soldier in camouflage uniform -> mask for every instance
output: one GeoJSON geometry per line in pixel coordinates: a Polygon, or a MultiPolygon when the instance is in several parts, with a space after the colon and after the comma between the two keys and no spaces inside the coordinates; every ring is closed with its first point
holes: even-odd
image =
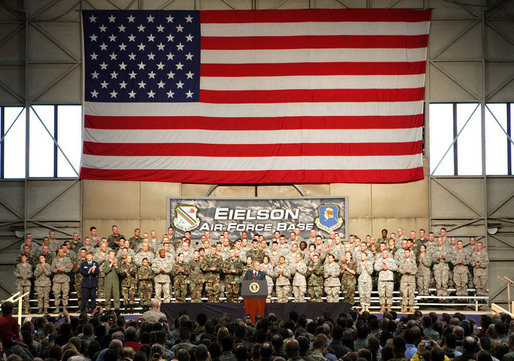
{"type": "Polygon", "coordinates": [[[267,254],[270,260],[271,265],[274,267],[279,264],[279,259],[281,254],[282,256],[282,252],[279,249],[278,242],[273,240],[272,247],[270,250],[268,250],[267,254]]]}
{"type": "Polygon", "coordinates": [[[177,262],[173,265],[172,270],[172,274],[174,278],[174,293],[176,302],[184,303],[186,298],[189,280],[188,281],[189,270],[188,263],[184,261],[184,254],[180,252],[177,257],[177,262]]]}
{"type": "Polygon", "coordinates": [[[246,256],[252,258],[252,260],[262,262],[262,257],[264,256],[264,252],[261,247],[260,249],[258,246],[258,241],[257,239],[253,239],[252,242],[252,248],[248,251],[246,252],[246,256]]]}
{"type": "Polygon", "coordinates": [[[22,253],[21,257],[21,262],[16,265],[14,274],[16,278],[16,283],[17,289],[20,293],[22,295],[29,291],[29,294],[23,298],[23,309],[25,314],[29,314],[29,305],[30,295],[31,283],[30,279],[33,275],[32,265],[28,264],[28,259],[26,255],[22,253]]]}
{"type": "Polygon", "coordinates": [[[161,294],[163,294],[163,302],[168,304],[171,300],[170,289],[171,280],[169,274],[171,273],[173,265],[166,257],[165,249],[161,249],[159,252],[159,257],[155,258],[152,264],[152,268],[155,274],[154,278],[155,290],[155,298],[161,301],[161,294]]]}
{"type": "Polygon", "coordinates": [[[324,284],[325,292],[327,296],[327,302],[339,302],[339,290],[341,285],[339,277],[340,273],[340,268],[339,264],[335,261],[336,257],[330,252],[327,257],[327,262],[324,267],[324,276],[325,280],[324,284]]]}
{"type": "Polygon", "coordinates": [[[21,259],[22,255],[25,255],[27,259],[27,263],[29,263],[33,268],[37,262],[37,261],[34,255],[30,250],[30,248],[28,245],[24,245],[26,246],[23,246],[23,250],[21,254],[17,257],[16,262],[17,263],[21,263],[21,259]]]}
{"type": "Polygon", "coordinates": [[[86,261],[87,248],[81,248],[79,252],[79,254],[73,261],[73,272],[75,280],[74,288],[77,295],[79,305],[81,303],[82,291],[82,281],[83,277],[80,271],[81,262],[86,261]]]}
{"type": "Polygon", "coordinates": [[[97,295],[98,298],[105,298],[104,288],[105,278],[105,274],[103,270],[103,264],[107,260],[109,249],[107,245],[107,238],[102,238],[100,245],[95,254],[93,260],[99,264],[99,272],[97,280],[98,284],[97,295]]]}
{"type": "Polygon", "coordinates": [[[190,261],[188,266],[189,272],[190,283],[189,283],[191,298],[191,302],[196,303],[201,302],[202,292],[204,281],[204,274],[201,268],[201,261],[200,256],[198,251],[194,251],[193,255],[193,259],[190,261]]]}
{"type": "Polygon", "coordinates": [[[392,299],[394,284],[394,272],[397,271],[398,267],[397,261],[389,255],[389,251],[385,248],[382,252],[382,257],[377,257],[374,264],[374,268],[377,273],[378,271],[378,290],[381,308],[380,312],[391,311],[391,309],[393,298],[392,299]]]}
{"type": "Polygon", "coordinates": [[[322,302],[321,298],[323,294],[324,267],[320,260],[319,255],[315,254],[313,257],[313,261],[307,266],[307,270],[306,277],[308,278],[307,287],[307,291],[311,301],[314,302],[322,302]]]}
{"type": "Polygon", "coordinates": [[[471,254],[470,259],[470,264],[473,265],[473,272],[474,274],[473,281],[476,288],[477,295],[480,296],[487,295],[487,268],[489,261],[488,254],[483,248],[483,243],[479,241],[476,244],[476,251],[471,254]]]}
{"type": "Polygon", "coordinates": [[[118,273],[121,277],[121,291],[123,299],[123,305],[126,311],[131,310],[135,303],[135,296],[137,281],[136,279],[137,267],[133,261],[131,256],[127,256],[124,260],[121,261],[121,265],[118,269],[118,273]]]}
{"type": "Polygon", "coordinates": [[[467,250],[463,246],[463,241],[459,240],[457,243],[457,249],[453,253],[452,263],[453,265],[453,278],[456,288],[456,295],[461,296],[467,296],[467,285],[468,281],[467,277],[469,260],[469,255],[467,250]]]}
{"type": "Polygon", "coordinates": [[[354,260],[351,252],[346,252],[345,256],[345,260],[340,264],[341,274],[341,288],[342,294],[344,301],[348,302],[353,305],[355,300],[356,282],[356,276],[357,265],[354,260]]]}
{"type": "Polygon", "coordinates": [[[228,302],[237,303],[239,302],[239,298],[241,282],[241,276],[243,272],[243,266],[241,261],[236,255],[235,249],[233,247],[229,252],[229,259],[225,261],[222,272],[225,274],[226,294],[227,300],[228,302]]]}
{"type": "Polygon", "coordinates": [[[153,287],[153,283],[154,273],[152,269],[149,265],[149,262],[147,258],[142,258],[142,264],[137,270],[137,279],[140,298],[140,302],[143,309],[147,309],[150,305],[153,287]]]}
{"type": "Polygon", "coordinates": [[[34,270],[35,284],[35,289],[37,293],[38,301],[38,314],[44,313],[48,313],[49,305],[49,299],[52,283],[50,278],[52,274],[51,270],[51,266],[46,262],[46,258],[44,256],[40,256],[40,262],[36,266],[34,270]]]}
{"type": "Polygon", "coordinates": [[[307,266],[303,261],[303,257],[301,253],[297,251],[296,256],[296,263],[291,265],[291,273],[293,276],[292,287],[293,285],[293,293],[295,298],[295,302],[305,302],[305,296],[307,285],[305,276],[307,272],[307,266]]]}
{"type": "Polygon", "coordinates": [[[426,245],[421,245],[419,250],[419,254],[417,258],[418,260],[418,266],[417,281],[418,291],[419,295],[429,295],[429,288],[431,277],[431,270],[432,260],[431,256],[427,251],[426,245]]]}
{"type": "Polygon", "coordinates": [[[148,239],[144,239],[141,246],[141,249],[137,251],[134,261],[135,262],[137,266],[141,266],[143,258],[147,258],[147,259],[150,264],[154,264],[153,263],[155,256],[154,252],[150,249],[148,239]]]}
{"type": "Polygon", "coordinates": [[[205,256],[201,263],[201,268],[204,273],[205,279],[205,287],[207,294],[208,298],[208,302],[215,303],[219,303],[219,294],[220,272],[223,266],[223,261],[220,255],[217,254],[217,250],[215,245],[211,246],[210,254],[205,256]]]}
{"type": "Polygon", "coordinates": [[[63,308],[65,312],[68,306],[69,292],[69,288],[70,278],[68,274],[73,269],[73,265],[69,257],[65,257],[65,252],[61,247],[58,251],[58,257],[54,258],[51,266],[51,270],[54,275],[53,280],[53,286],[52,290],[55,298],[56,313],[60,313],[60,309],[61,293],[62,293],[63,308]]]}
{"type": "Polygon", "coordinates": [[[120,247],[120,240],[125,238],[123,235],[118,232],[118,228],[117,225],[113,225],[112,228],[112,232],[114,233],[110,235],[107,240],[108,242],[108,246],[113,249],[117,249],[116,250],[120,247]]]}
{"type": "Polygon", "coordinates": [[[366,252],[363,252],[359,261],[357,264],[357,273],[359,274],[358,281],[358,288],[360,303],[362,311],[369,311],[369,307],[371,303],[372,280],[372,276],[374,269],[374,261],[373,256],[369,256],[366,252]]]}
{"type": "Polygon", "coordinates": [[[268,255],[263,256],[263,262],[261,263],[260,270],[265,273],[266,273],[266,279],[267,283],[268,295],[266,301],[266,302],[270,303],[273,290],[274,283],[273,280],[273,273],[274,269],[272,264],[268,255]]]}
{"type": "Polygon", "coordinates": [[[277,297],[277,302],[282,303],[287,303],[289,297],[291,293],[291,282],[290,284],[291,271],[289,267],[286,263],[286,259],[285,256],[280,256],[279,260],[279,264],[274,268],[274,273],[276,289],[277,297]]]}
{"type": "Polygon", "coordinates": [[[436,284],[437,296],[448,296],[449,269],[449,263],[451,259],[451,251],[449,247],[445,245],[442,237],[438,237],[437,242],[437,246],[431,248],[432,256],[434,277],[436,284]]]}
{"type": "Polygon", "coordinates": [[[414,309],[416,281],[417,266],[416,262],[415,257],[411,251],[407,249],[403,251],[404,253],[403,259],[401,263],[399,263],[398,271],[402,275],[400,283],[400,293],[402,297],[402,312],[409,312],[413,313],[414,309]]]}

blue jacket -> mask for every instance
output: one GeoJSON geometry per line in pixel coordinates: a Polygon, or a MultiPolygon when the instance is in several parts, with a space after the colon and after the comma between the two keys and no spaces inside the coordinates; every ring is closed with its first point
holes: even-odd
{"type": "Polygon", "coordinates": [[[99,273],[99,264],[95,261],[91,261],[92,265],[90,266],[88,265],[88,261],[85,261],[81,263],[80,268],[80,273],[81,273],[83,277],[81,285],[84,288],[96,288],[97,286],[97,276],[99,273]],[[90,268],[94,267],[92,266],[96,266],[95,270],[91,272],[89,272],[90,268]]]}

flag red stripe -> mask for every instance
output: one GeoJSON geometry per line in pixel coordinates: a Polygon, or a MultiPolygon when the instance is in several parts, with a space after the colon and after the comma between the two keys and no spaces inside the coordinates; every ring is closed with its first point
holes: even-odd
{"type": "Polygon", "coordinates": [[[333,36],[279,36],[269,37],[265,36],[261,37],[212,37],[206,36],[202,37],[202,49],[207,50],[237,50],[260,49],[324,49],[347,48],[357,48],[361,49],[368,48],[417,48],[426,47],[428,43],[428,35],[396,36],[381,35],[379,36],[359,36],[335,35],[333,36]]]}
{"type": "Polygon", "coordinates": [[[176,182],[193,183],[204,183],[208,180],[212,183],[229,184],[282,183],[291,184],[293,180],[301,180],[301,183],[399,183],[419,180],[423,179],[423,167],[408,169],[359,170],[301,170],[279,171],[229,171],[183,170],[158,170],[148,169],[142,170],[136,169],[118,170],[98,169],[81,167],[80,179],[128,180],[176,182]]]}
{"type": "Polygon", "coordinates": [[[423,114],[400,116],[339,116],[333,117],[327,116],[307,117],[284,117],[278,118],[270,117],[248,118],[237,118],[203,117],[199,116],[191,117],[168,117],[136,116],[132,117],[120,116],[96,116],[85,114],[84,127],[96,129],[185,129],[226,130],[275,130],[308,129],[384,129],[415,128],[423,126],[423,114]]]}
{"type": "Polygon", "coordinates": [[[238,144],[224,144],[154,143],[97,143],[84,141],[83,154],[103,156],[194,156],[217,157],[243,157],[306,156],[387,156],[416,154],[422,152],[422,142],[372,143],[327,143],[317,144],[309,143],[287,144],[250,144],[242,146],[238,144]]]}
{"type": "Polygon", "coordinates": [[[424,88],[414,88],[412,89],[318,89],[256,90],[247,90],[225,91],[205,90],[201,89],[200,94],[200,101],[206,103],[234,104],[255,103],[279,103],[302,102],[385,102],[412,101],[419,101],[424,99],[424,88]]]}
{"type": "Polygon", "coordinates": [[[200,12],[200,19],[202,23],[276,23],[299,22],[411,22],[430,21],[431,10],[391,9],[309,9],[308,11],[301,9],[293,9],[289,10],[272,11],[266,10],[257,11],[247,10],[230,11],[220,10],[209,10],[200,12]]]}
{"type": "Polygon", "coordinates": [[[231,77],[252,76],[284,76],[307,75],[311,76],[322,75],[398,75],[421,74],[425,74],[426,64],[425,60],[418,62],[348,62],[304,63],[270,63],[236,64],[202,64],[200,73],[202,77],[207,76],[231,77]]]}

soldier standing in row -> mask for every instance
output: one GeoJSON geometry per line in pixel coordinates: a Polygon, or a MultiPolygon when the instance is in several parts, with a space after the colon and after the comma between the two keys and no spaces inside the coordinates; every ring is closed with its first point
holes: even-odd
{"type": "Polygon", "coordinates": [[[270,262],[270,258],[267,254],[263,257],[263,261],[261,264],[260,270],[266,274],[266,277],[268,294],[266,302],[270,303],[274,285],[273,280],[274,269],[272,263],[270,262]]]}
{"type": "Polygon", "coordinates": [[[159,249],[159,257],[155,258],[152,264],[152,268],[155,274],[154,278],[155,292],[155,298],[161,302],[161,295],[163,295],[163,302],[168,304],[171,300],[170,289],[171,280],[169,275],[172,270],[172,264],[169,259],[166,258],[166,253],[164,249],[159,249]]]}
{"type": "Polygon", "coordinates": [[[359,274],[358,281],[358,288],[361,307],[363,311],[369,311],[369,307],[371,303],[372,280],[373,268],[373,257],[368,255],[365,251],[361,255],[361,259],[357,266],[357,273],[359,274]]]}
{"type": "Polygon", "coordinates": [[[473,267],[473,272],[474,276],[473,278],[473,282],[476,288],[477,295],[482,296],[487,295],[487,268],[489,261],[487,253],[483,248],[483,243],[479,241],[476,244],[476,251],[472,253],[470,259],[470,263],[473,267]]]}
{"type": "Polygon", "coordinates": [[[151,298],[153,287],[152,281],[154,277],[154,273],[152,269],[149,264],[148,258],[142,258],[142,265],[138,268],[137,272],[137,276],[138,286],[140,298],[140,303],[144,310],[150,306],[151,298]]]}
{"type": "Polygon", "coordinates": [[[279,259],[279,264],[275,268],[275,273],[274,271],[277,297],[277,302],[282,303],[287,303],[289,296],[291,293],[291,282],[290,284],[291,271],[289,267],[286,263],[286,258],[282,255],[279,259]]]}
{"type": "Polygon", "coordinates": [[[79,251],[79,256],[74,259],[73,266],[73,270],[75,281],[75,291],[77,295],[79,305],[81,303],[82,293],[82,281],[83,277],[80,271],[81,263],[85,261],[86,259],[87,249],[82,247],[79,251]]]}
{"type": "Polygon", "coordinates": [[[328,253],[328,264],[326,264],[324,268],[325,286],[325,291],[327,296],[327,302],[339,302],[339,291],[341,284],[339,277],[340,272],[340,268],[339,264],[335,260],[334,254],[328,253]]]}
{"type": "Polygon", "coordinates": [[[427,251],[426,245],[422,244],[419,249],[418,262],[418,266],[417,281],[418,291],[419,295],[429,295],[429,288],[431,277],[431,268],[432,262],[431,255],[427,251]]]}
{"type": "Polygon", "coordinates": [[[220,276],[220,272],[223,266],[223,261],[221,257],[217,254],[216,245],[211,246],[211,250],[210,254],[205,256],[201,264],[201,268],[204,273],[205,277],[205,287],[207,294],[208,298],[208,302],[215,303],[219,303],[219,292],[220,276]]]}
{"type": "Polygon", "coordinates": [[[416,282],[417,266],[415,256],[413,256],[411,251],[407,249],[408,250],[403,251],[404,255],[402,262],[400,262],[398,270],[402,275],[400,283],[400,293],[402,297],[402,312],[414,312],[414,309],[416,282]]]}
{"type": "Polygon", "coordinates": [[[321,298],[323,294],[324,267],[320,260],[319,254],[314,254],[313,257],[312,263],[309,264],[306,276],[308,277],[308,294],[311,302],[322,302],[321,298]]]}
{"type": "Polygon", "coordinates": [[[448,294],[449,268],[448,263],[451,259],[451,251],[448,246],[445,245],[442,237],[438,237],[437,242],[437,246],[432,248],[433,271],[436,284],[437,296],[447,296],[448,294]]]}
{"type": "Polygon", "coordinates": [[[356,279],[355,277],[357,266],[354,260],[351,252],[346,252],[344,259],[341,263],[341,272],[342,276],[341,281],[341,287],[342,295],[345,301],[353,305],[354,304],[355,292],[356,279]]]}
{"type": "Polygon", "coordinates": [[[52,284],[51,279],[52,272],[51,271],[51,266],[46,261],[46,259],[43,255],[39,257],[41,261],[36,266],[34,271],[35,283],[35,289],[37,293],[38,299],[38,314],[43,312],[47,315],[49,307],[50,292],[52,284]]]}
{"type": "Polygon", "coordinates": [[[120,305],[120,292],[119,288],[118,267],[118,261],[115,257],[115,251],[111,250],[108,254],[108,258],[101,267],[105,275],[105,282],[104,286],[105,288],[105,308],[108,313],[111,309],[111,299],[114,298],[114,308],[119,311],[120,305]]]}
{"type": "Polygon", "coordinates": [[[453,254],[452,263],[454,265],[453,274],[453,279],[455,284],[457,296],[467,296],[467,285],[468,281],[467,277],[469,260],[467,250],[463,246],[463,241],[459,240],[457,243],[457,248],[453,254]]]}
{"type": "Polygon", "coordinates": [[[239,296],[241,281],[241,276],[243,272],[243,266],[241,261],[236,255],[235,249],[231,248],[229,252],[229,259],[225,261],[222,271],[225,275],[226,293],[227,301],[230,302],[235,303],[239,302],[239,296]]]}
{"type": "Polygon", "coordinates": [[[204,275],[201,269],[201,261],[199,251],[194,251],[193,255],[193,259],[189,263],[188,268],[189,270],[190,284],[189,284],[191,296],[191,302],[196,303],[201,302],[202,292],[204,280],[204,275]]]}
{"type": "Polygon", "coordinates": [[[303,256],[299,251],[296,255],[296,263],[292,267],[293,280],[292,284],[293,288],[293,293],[295,298],[295,302],[304,302],[305,300],[306,284],[306,280],[305,275],[307,271],[307,267],[303,260],[303,256]]]}
{"type": "Polygon", "coordinates": [[[135,293],[137,284],[136,280],[137,268],[133,261],[131,256],[127,256],[121,263],[120,267],[118,268],[118,272],[122,279],[121,286],[121,290],[123,298],[123,303],[125,310],[131,310],[135,303],[135,293]]]}
{"type": "Polygon", "coordinates": [[[29,313],[29,307],[30,295],[31,284],[30,279],[33,275],[32,266],[28,263],[28,259],[26,255],[22,253],[21,258],[21,262],[17,264],[14,272],[16,279],[16,284],[17,288],[21,295],[22,295],[28,292],[29,294],[23,298],[23,305],[24,313],[27,314],[29,313]]]}
{"type": "Polygon", "coordinates": [[[58,257],[55,258],[52,263],[51,270],[54,275],[53,280],[53,286],[52,290],[54,294],[56,310],[56,313],[60,313],[60,309],[61,293],[63,306],[64,311],[68,311],[67,310],[69,295],[69,290],[70,278],[67,274],[72,271],[73,265],[69,257],[65,257],[65,252],[62,247],[58,251],[58,257]]]}
{"type": "Polygon", "coordinates": [[[187,294],[188,286],[188,278],[189,270],[188,263],[184,262],[184,253],[179,253],[177,257],[177,262],[173,265],[172,270],[172,274],[174,278],[174,293],[176,301],[181,303],[185,302],[187,294]]]}
{"type": "Polygon", "coordinates": [[[374,265],[375,271],[379,273],[378,282],[378,290],[381,308],[380,312],[391,311],[393,290],[394,284],[394,274],[393,272],[397,271],[398,266],[396,260],[389,256],[389,252],[386,248],[382,252],[382,257],[377,259],[374,265]]]}

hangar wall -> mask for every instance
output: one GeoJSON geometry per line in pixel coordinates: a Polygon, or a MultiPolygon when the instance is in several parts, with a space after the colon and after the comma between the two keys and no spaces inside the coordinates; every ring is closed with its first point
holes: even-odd
{"type": "MultiPolygon", "coordinates": [[[[80,9],[258,9],[371,7],[390,8],[433,8],[433,13],[428,58],[425,115],[428,120],[430,102],[471,102],[483,105],[487,102],[512,102],[514,97],[514,41],[513,2],[496,0],[176,0],[7,0],[0,2],[0,106],[16,105],[27,107],[37,104],[80,104],[82,100],[82,62],[80,24],[80,9]]],[[[423,228],[436,230],[445,225],[458,237],[477,235],[486,239],[491,257],[490,280],[491,295],[499,303],[506,302],[506,291],[495,278],[502,275],[513,276],[511,268],[514,257],[514,181],[512,177],[493,177],[484,175],[471,177],[439,177],[429,173],[428,128],[425,132],[425,180],[406,184],[347,184],[301,185],[301,191],[308,196],[333,195],[349,195],[350,233],[378,235],[381,228],[395,229],[402,225],[406,230],[423,228]],[[487,233],[488,227],[499,229],[493,236],[487,233]]],[[[38,239],[50,228],[57,230],[60,238],[66,239],[75,230],[85,236],[90,225],[97,225],[100,234],[108,234],[111,225],[116,222],[126,236],[135,228],[163,230],[166,225],[165,196],[206,196],[212,185],[139,182],[81,181],[74,179],[32,179],[0,180],[0,274],[11,275],[12,263],[24,233],[31,231],[38,239]]],[[[209,195],[215,197],[268,197],[301,196],[299,189],[292,186],[219,186],[209,195]]],[[[0,299],[14,289],[8,277],[0,277],[0,299]]],[[[483,109],[480,121],[486,121],[483,109]]]]}

